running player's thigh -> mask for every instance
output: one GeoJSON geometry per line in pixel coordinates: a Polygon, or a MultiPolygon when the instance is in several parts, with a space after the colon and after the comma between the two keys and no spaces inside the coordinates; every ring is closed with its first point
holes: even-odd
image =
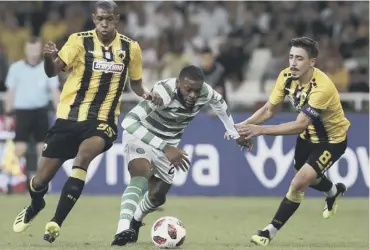
{"type": "Polygon", "coordinates": [[[320,177],[339,159],[344,153],[347,147],[347,141],[343,141],[343,142],[335,144],[324,143],[320,143],[316,145],[314,150],[307,160],[307,164],[309,164],[316,172],[318,176],[319,177],[320,177]]]}
{"type": "Polygon", "coordinates": [[[127,167],[131,177],[139,176],[143,176],[149,178],[151,174],[151,164],[153,157],[151,146],[144,143],[138,138],[127,133],[123,133],[122,140],[124,144],[124,155],[125,167],[127,167]]]}
{"type": "Polygon", "coordinates": [[[148,184],[149,196],[150,198],[154,198],[157,196],[165,196],[171,188],[172,184],[170,184],[153,175],[153,176],[150,177],[148,184]]]}
{"type": "Polygon", "coordinates": [[[35,178],[36,183],[44,183],[45,185],[51,181],[57,172],[64,162],[64,160],[63,159],[53,158],[41,157],[39,161],[37,166],[37,170],[35,178]]]}
{"type": "Polygon", "coordinates": [[[303,139],[299,136],[298,135],[295,148],[294,159],[294,167],[296,171],[300,170],[306,162],[309,157],[311,154],[313,149],[312,145],[313,144],[308,141],[303,139]]]}
{"type": "Polygon", "coordinates": [[[152,172],[154,173],[156,177],[169,184],[172,184],[175,176],[175,168],[169,161],[162,151],[160,151],[155,149],[153,150],[155,155],[155,156],[152,163],[153,167],[152,172]]]}

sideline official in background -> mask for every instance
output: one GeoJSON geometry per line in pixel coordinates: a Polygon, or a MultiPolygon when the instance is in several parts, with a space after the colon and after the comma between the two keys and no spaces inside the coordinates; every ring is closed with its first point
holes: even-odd
{"type": "Polygon", "coordinates": [[[225,84],[226,79],[225,76],[225,70],[223,66],[218,62],[216,61],[213,53],[211,48],[207,46],[201,50],[201,67],[204,73],[205,77],[205,82],[212,86],[218,93],[222,95],[222,96],[226,102],[227,103],[225,84]]]}
{"type": "Polygon", "coordinates": [[[15,132],[15,153],[20,160],[26,153],[32,135],[37,147],[38,158],[41,154],[43,149],[43,142],[49,127],[48,111],[49,101],[52,100],[55,108],[58,102],[60,93],[58,88],[59,84],[58,77],[48,78],[44,71],[44,63],[41,57],[42,47],[42,43],[40,39],[34,37],[27,41],[25,48],[26,60],[17,61],[10,66],[6,79],[5,84],[7,88],[4,105],[5,113],[5,126],[7,130],[11,130],[14,114],[16,119],[15,132]]]}

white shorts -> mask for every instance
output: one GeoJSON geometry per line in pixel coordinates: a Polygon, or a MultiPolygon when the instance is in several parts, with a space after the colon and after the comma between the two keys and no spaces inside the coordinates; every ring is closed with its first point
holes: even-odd
{"type": "Polygon", "coordinates": [[[154,176],[169,184],[172,184],[175,175],[175,171],[174,167],[169,165],[171,164],[163,152],[147,144],[146,144],[136,137],[124,131],[122,136],[122,140],[124,147],[124,158],[126,167],[128,167],[129,162],[135,159],[143,158],[148,160],[152,166],[151,171],[154,176]]]}

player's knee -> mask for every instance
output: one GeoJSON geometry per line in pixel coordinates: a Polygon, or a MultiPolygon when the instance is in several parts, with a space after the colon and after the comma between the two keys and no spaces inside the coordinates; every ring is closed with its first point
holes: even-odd
{"type": "Polygon", "coordinates": [[[135,159],[131,161],[130,161],[128,165],[128,170],[130,174],[131,177],[135,177],[139,176],[142,177],[146,177],[148,178],[150,174],[150,164],[148,160],[144,159],[135,159]]]}
{"type": "Polygon", "coordinates": [[[76,166],[80,167],[84,169],[87,169],[92,160],[97,156],[91,154],[90,152],[86,151],[79,151],[75,159],[74,164],[76,166]]]}
{"type": "Polygon", "coordinates": [[[163,205],[166,201],[166,194],[164,194],[160,192],[153,191],[149,191],[148,196],[149,199],[152,204],[157,207],[163,205]]]}
{"type": "Polygon", "coordinates": [[[310,185],[316,182],[316,179],[317,175],[314,169],[308,165],[306,165],[298,171],[293,179],[291,183],[291,187],[298,191],[305,191],[309,185],[310,185]]]}

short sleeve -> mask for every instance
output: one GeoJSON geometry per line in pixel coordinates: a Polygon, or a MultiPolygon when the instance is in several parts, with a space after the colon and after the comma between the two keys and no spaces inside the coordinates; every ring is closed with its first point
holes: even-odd
{"type": "Polygon", "coordinates": [[[131,60],[128,67],[129,78],[132,80],[138,80],[142,79],[142,54],[140,46],[137,42],[131,42],[130,51],[131,56],[131,60]]]}
{"type": "Polygon", "coordinates": [[[61,60],[66,64],[66,66],[63,70],[65,71],[69,69],[73,64],[76,58],[80,52],[81,50],[81,45],[78,43],[80,42],[78,37],[77,34],[73,34],[69,36],[68,40],[59,52],[58,55],[61,60]]]}
{"type": "Polygon", "coordinates": [[[323,90],[315,91],[310,94],[308,103],[310,107],[311,107],[318,110],[326,110],[328,107],[330,103],[333,96],[333,93],[328,89],[327,88],[326,92],[324,88],[323,90]]]}
{"type": "Polygon", "coordinates": [[[16,77],[17,73],[16,75],[17,70],[16,69],[16,65],[14,64],[12,64],[9,69],[7,75],[5,82],[5,86],[10,89],[10,88],[14,88],[17,82],[16,79],[16,77]]]}
{"type": "Polygon", "coordinates": [[[283,101],[285,96],[284,88],[285,84],[284,85],[285,81],[284,73],[282,70],[277,79],[274,87],[271,93],[269,98],[269,102],[274,105],[276,105],[283,101]]]}

